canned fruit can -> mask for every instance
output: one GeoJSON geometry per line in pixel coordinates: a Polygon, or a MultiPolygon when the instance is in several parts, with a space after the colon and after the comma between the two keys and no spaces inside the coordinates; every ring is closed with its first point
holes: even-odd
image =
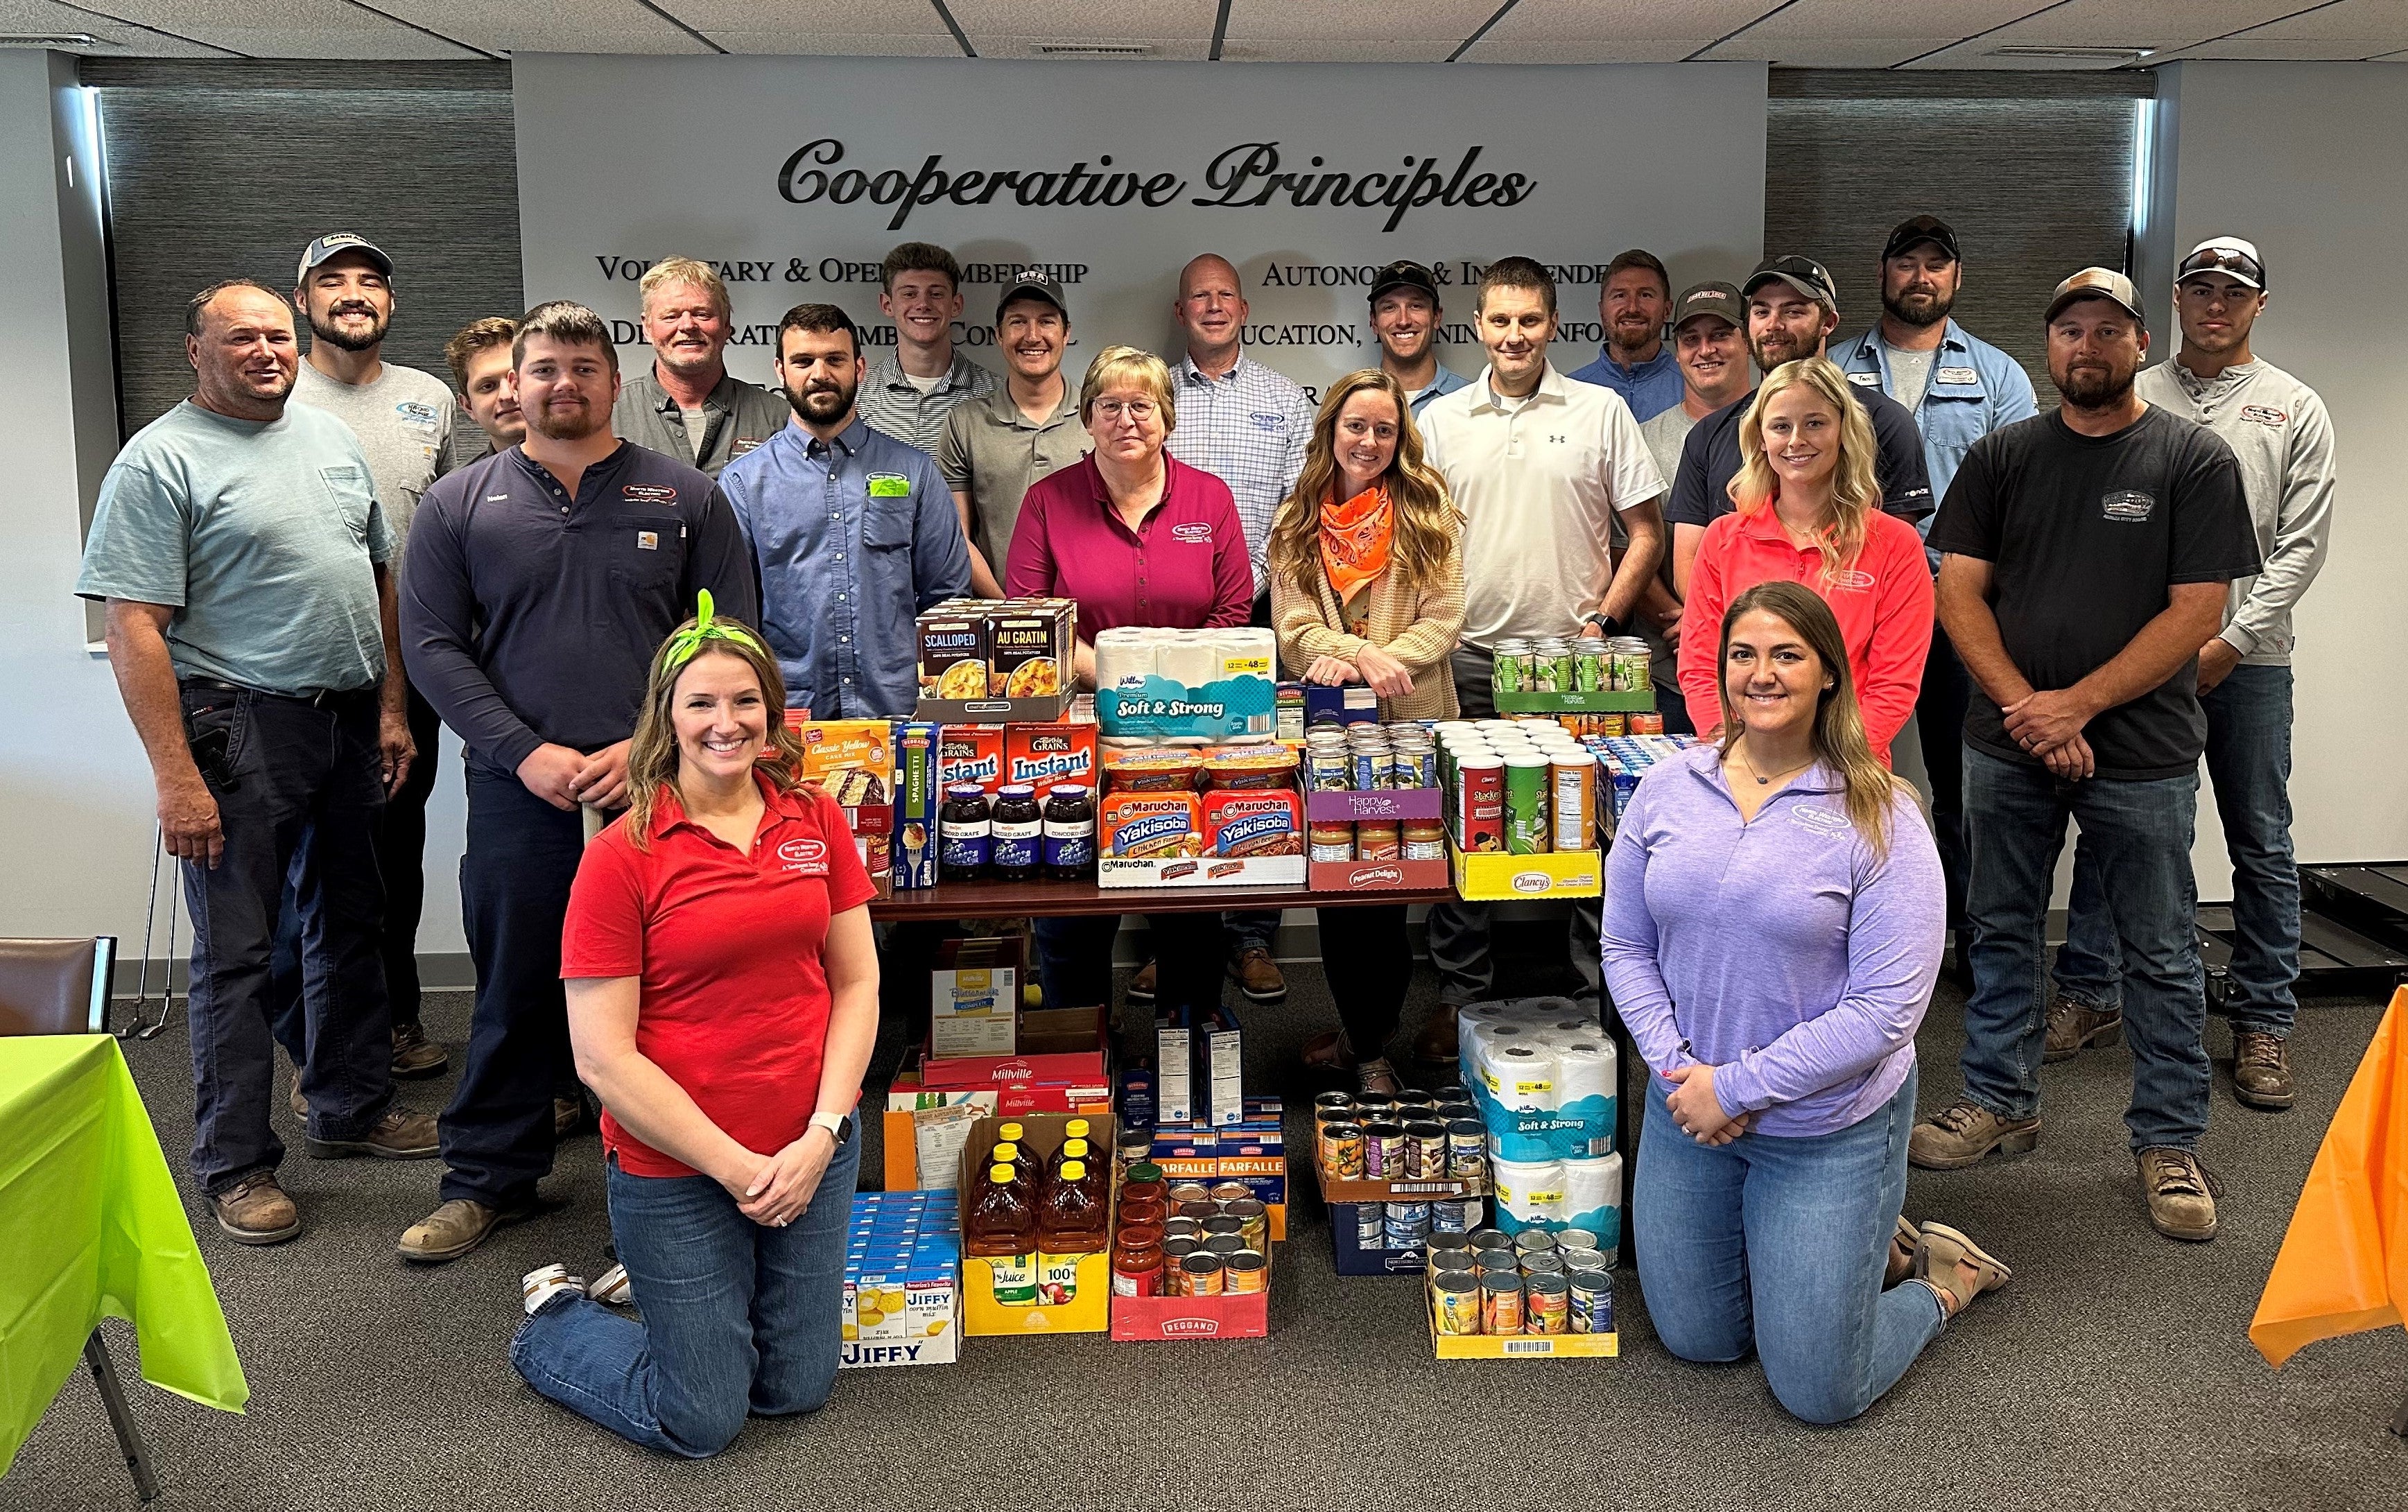
{"type": "Polygon", "coordinates": [[[1597,845],[1598,820],[1596,803],[1598,764],[1596,757],[1584,749],[1576,749],[1549,755],[1552,790],[1553,849],[1558,851],[1586,850],[1597,845]]]}
{"type": "Polygon", "coordinates": [[[1529,1334],[1560,1334],[1569,1331],[1569,1287],[1565,1277],[1559,1275],[1533,1275],[1525,1281],[1524,1333],[1529,1334]]]}
{"type": "Polygon", "coordinates": [[[1327,1178],[1341,1180],[1362,1179],[1368,1176],[1369,1138],[1362,1125],[1348,1123],[1330,1123],[1324,1127],[1320,1143],[1322,1171],[1327,1178]]]}
{"type": "Polygon", "coordinates": [[[1509,1277],[1500,1274],[1483,1278],[1481,1285],[1482,1332],[1490,1334],[1518,1334],[1524,1332],[1524,1291],[1519,1275],[1509,1277]]]}
{"type": "Polygon", "coordinates": [[[1240,1236],[1244,1239],[1248,1248],[1268,1253],[1268,1208],[1258,1200],[1248,1198],[1231,1202],[1226,1215],[1240,1222],[1240,1236]]]}
{"type": "Polygon", "coordinates": [[[1476,1335],[1482,1332],[1483,1319],[1482,1292],[1476,1281],[1468,1277],[1449,1276],[1433,1283],[1433,1317],[1437,1333],[1448,1336],[1476,1335]]]}
{"type": "Polygon", "coordinates": [[[1613,1331],[1612,1289],[1610,1273],[1583,1270],[1568,1277],[1570,1331],[1577,1333],[1609,1333],[1613,1331]]]}
{"type": "Polygon", "coordinates": [[[1406,1136],[1401,1125],[1390,1121],[1365,1126],[1365,1177],[1371,1178],[1394,1180],[1404,1177],[1406,1136]]]}
{"type": "Polygon", "coordinates": [[[1504,849],[1514,854],[1545,853],[1551,849],[1547,797],[1551,764],[1544,755],[1534,753],[1506,757],[1504,764],[1504,849]]]}
{"type": "Polygon", "coordinates": [[[1266,1255],[1252,1249],[1246,1249],[1226,1257],[1223,1263],[1224,1291],[1226,1295],[1261,1293],[1267,1289],[1268,1262],[1266,1255]]]}

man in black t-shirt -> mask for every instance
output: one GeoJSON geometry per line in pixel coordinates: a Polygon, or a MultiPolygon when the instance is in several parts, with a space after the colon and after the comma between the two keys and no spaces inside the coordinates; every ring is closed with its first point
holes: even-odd
{"type": "MultiPolygon", "coordinates": [[[[1839,321],[1835,289],[1828,270],[1811,259],[1795,255],[1767,259],[1742,287],[1746,307],[1746,340],[1760,375],[1769,375],[1783,364],[1823,355],[1839,321]]],[[[1663,514],[1672,532],[1672,563],[1676,592],[1685,599],[1691,569],[1707,524],[1735,508],[1727,488],[1742,467],[1740,427],[1756,396],[1754,391],[1699,421],[1686,436],[1663,514]]],[[[1914,523],[1934,508],[1920,434],[1910,412],[1874,386],[1851,385],[1872,427],[1876,443],[1875,472],[1883,510],[1914,523]]]]}
{"type": "Polygon", "coordinates": [[[1973,992],[1967,1006],[1962,1098],[1912,1133],[1909,1158],[1923,1168],[1954,1169],[2036,1145],[2044,1020],[2043,923],[2069,816],[2100,849],[2125,965],[2125,1023],[2132,1044],[2134,1088],[2126,1119],[2154,1226],[2172,1238],[2209,1240],[2217,1228],[2214,1196],[2194,1150],[2207,1120],[2210,1077],[2190,855],[2206,724],[2196,689],[2196,651],[2219,626],[2228,581],[2256,572],[2260,561],[2234,454],[2213,432],[2141,401],[2131,390],[2148,344],[2135,288],[2124,275],[2091,267],[2060,284],[2047,313],[2049,370],[2062,407],[1994,432],[1976,443],[1955,478],[1928,541],[1942,555],[1938,612],[1976,686],[1965,724],[1965,790],[1973,992]]]}

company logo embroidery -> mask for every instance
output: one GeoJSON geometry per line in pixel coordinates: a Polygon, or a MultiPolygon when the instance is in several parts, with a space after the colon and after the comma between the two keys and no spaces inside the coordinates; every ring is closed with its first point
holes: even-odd
{"type": "Polygon", "coordinates": [[[1870,592],[1877,586],[1874,576],[1859,569],[1842,569],[1832,575],[1828,580],[1832,587],[1850,591],[1870,592]]]}
{"type": "Polygon", "coordinates": [[[1850,372],[1846,376],[1850,382],[1858,386],[1870,387],[1877,387],[1881,380],[1878,373],[1869,372],[1850,372]]]}
{"type": "Polygon", "coordinates": [[[1979,383],[1978,371],[1974,367],[1951,365],[1938,367],[1933,376],[1933,382],[1944,385],[1970,385],[1979,383]]]}
{"type": "Polygon", "coordinates": [[[395,405],[396,417],[405,423],[425,427],[433,427],[439,420],[439,411],[432,406],[418,401],[403,401],[395,405]]]}
{"type": "Polygon", "coordinates": [[[1550,434],[1547,439],[1551,445],[1565,445],[1568,441],[1568,436],[1564,435],[1550,434]]]}
{"type": "Polygon", "coordinates": [[[1798,826],[1828,835],[1843,834],[1851,830],[1851,822],[1844,813],[1837,813],[1828,808],[1808,805],[1799,805],[1790,807],[1789,814],[1791,821],[1798,826]]]}
{"type": "Polygon", "coordinates": [[[633,502],[661,504],[674,506],[678,501],[679,493],[676,488],[661,485],[629,484],[623,487],[623,497],[633,502]]]}
{"type": "Polygon", "coordinates": [[[1268,432],[1285,430],[1287,423],[1286,417],[1274,412],[1253,412],[1248,417],[1251,422],[1258,429],[1268,432]]]}
{"type": "Polygon", "coordinates": [[[2286,425],[2288,418],[2286,412],[2274,407],[2252,405],[2243,407],[2242,417],[2245,420],[2279,430],[2286,425]]]}
{"type": "Polygon", "coordinates": [[[1211,525],[1205,521],[1187,521],[1174,526],[1170,533],[1174,539],[1182,543],[1197,545],[1210,543],[1211,539],[1211,525]]]}
{"type": "Polygon", "coordinates": [[[828,876],[827,848],[824,842],[809,838],[797,838],[781,843],[776,852],[787,870],[809,876],[828,876]]]}
{"type": "Polygon", "coordinates": [[[643,550],[655,550],[658,546],[658,534],[650,530],[638,533],[636,539],[637,549],[643,550]]]}
{"type": "Polygon", "coordinates": [[[2101,519],[2113,522],[2143,522],[2152,517],[2156,502],[2152,494],[2138,490],[2121,490],[2108,492],[2100,499],[2101,519]]]}

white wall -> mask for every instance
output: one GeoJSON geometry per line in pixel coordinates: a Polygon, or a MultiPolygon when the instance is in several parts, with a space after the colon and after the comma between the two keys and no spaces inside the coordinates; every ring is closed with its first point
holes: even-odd
{"type": "MultiPolygon", "coordinates": [[[[2226,233],[2253,239],[2267,258],[2271,300],[2255,331],[2254,350],[2317,389],[2334,419],[2342,474],[2330,555],[2297,615],[2294,837],[2302,863],[2408,858],[2408,786],[2401,762],[2408,746],[2408,701],[2391,675],[2403,638],[2402,585],[2408,575],[2408,479],[2395,449],[2408,431],[2408,369],[2401,360],[2401,317],[2388,298],[2399,286],[2401,248],[2408,246],[2408,69],[2387,64],[2200,63],[2172,64],[2163,82],[2168,157],[2159,162],[2159,216],[2144,267],[2158,272],[2147,292],[2161,355],[2179,338],[2169,304],[2172,260],[2201,238],[2226,233]]],[[[2229,871],[2212,802],[2203,793],[2196,857],[2202,897],[2229,897],[2229,871]]]]}

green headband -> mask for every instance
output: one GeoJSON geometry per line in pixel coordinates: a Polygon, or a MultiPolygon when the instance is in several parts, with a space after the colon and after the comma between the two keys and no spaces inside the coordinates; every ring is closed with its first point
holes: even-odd
{"type": "Polygon", "coordinates": [[[693,625],[675,632],[668,642],[665,666],[673,670],[692,660],[709,639],[720,639],[738,644],[759,654],[767,655],[760,641],[749,631],[734,621],[714,622],[714,605],[711,593],[705,589],[699,592],[697,615],[693,625]]]}

